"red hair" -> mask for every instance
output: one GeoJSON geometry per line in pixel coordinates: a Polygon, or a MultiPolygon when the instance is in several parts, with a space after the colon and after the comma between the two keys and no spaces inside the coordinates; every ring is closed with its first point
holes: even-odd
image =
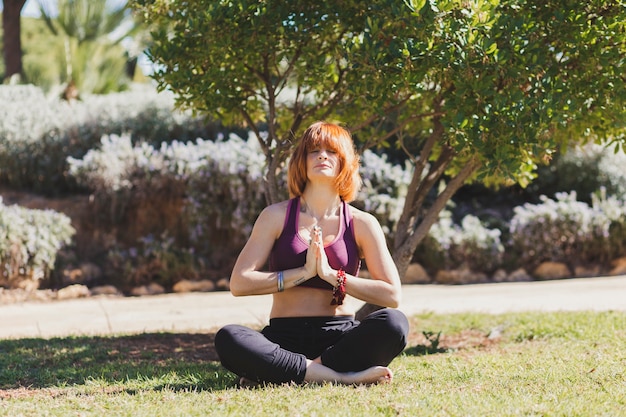
{"type": "Polygon", "coordinates": [[[349,203],[355,199],[362,183],[359,171],[359,157],[355,149],[351,135],[346,129],[336,124],[320,121],[313,124],[306,130],[291,157],[288,167],[288,189],[291,197],[298,197],[303,194],[307,181],[307,154],[314,149],[325,148],[336,152],[340,163],[338,175],[335,180],[335,187],[342,200],[349,203]]]}

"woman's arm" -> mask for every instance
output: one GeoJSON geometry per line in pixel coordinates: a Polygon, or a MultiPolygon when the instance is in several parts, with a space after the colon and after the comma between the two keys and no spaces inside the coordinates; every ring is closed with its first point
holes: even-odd
{"type": "MultiPolygon", "coordinates": [[[[278,273],[261,271],[268,258],[274,243],[282,230],[286,208],[286,203],[279,203],[268,207],[263,210],[255,223],[250,237],[241,252],[233,268],[230,280],[230,289],[232,294],[237,296],[269,294],[278,292],[278,273]]],[[[283,271],[284,289],[293,287],[315,276],[315,261],[313,251],[309,251],[312,255],[307,257],[307,263],[299,268],[283,271]]]]}
{"type": "MultiPolygon", "coordinates": [[[[348,276],[345,283],[346,293],[365,302],[385,307],[397,308],[401,300],[401,281],[395,264],[387,247],[384,233],[376,218],[370,214],[351,207],[354,215],[355,236],[359,247],[361,251],[372,279],[366,279],[352,276],[348,276]]],[[[337,282],[337,272],[329,267],[322,250],[317,252],[323,257],[318,263],[318,275],[334,286],[337,282]]]]}

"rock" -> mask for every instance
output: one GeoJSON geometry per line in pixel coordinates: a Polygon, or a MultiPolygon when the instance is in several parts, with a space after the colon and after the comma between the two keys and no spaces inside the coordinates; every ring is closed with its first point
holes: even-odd
{"type": "Polygon", "coordinates": [[[524,268],[518,268],[510,273],[508,277],[508,282],[529,282],[533,280],[533,279],[524,268]]]}
{"type": "Polygon", "coordinates": [[[413,263],[409,265],[405,274],[402,278],[402,284],[426,284],[431,282],[431,278],[426,271],[419,263],[413,263]]]}
{"type": "Polygon", "coordinates": [[[537,280],[551,280],[568,278],[572,276],[571,272],[565,263],[548,261],[542,263],[534,270],[533,274],[537,280]]]}
{"type": "Polygon", "coordinates": [[[183,279],[175,284],[173,287],[173,291],[177,293],[200,292],[209,292],[215,290],[215,283],[210,280],[204,280],[194,281],[183,279]]]}
{"type": "Polygon", "coordinates": [[[165,289],[160,285],[156,283],[149,283],[151,284],[136,287],[131,290],[131,295],[135,296],[156,295],[165,293],[165,289]]]}
{"type": "Polygon", "coordinates": [[[91,294],[89,289],[85,285],[79,284],[75,284],[67,287],[62,288],[57,291],[57,299],[60,300],[73,299],[78,298],[89,297],[91,294]]]}
{"type": "Polygon", "coordinates": [[[216,284],[217,289],[222,290],[229,291],[230,289],[230,282],[228,278],[222,278],[218,280],[216,284]]]}
{"type": "Polygon", "coordinates": [[[461,268],[463,269],[451,270],[439,270],[436,275],[435,280],[436,283],[450,285],[471,284],[488,282],[488,278],[486,274],[482,273],[474,272],[467,268],[461,268]]]}
{"type": "Polygon", "coordinates": [[[17,280],[9,285],[9,288],[14,289],[19,289],[23,290],[27,292],[33,292],[39,289],[40,281],[39,279],[25,278],[26,279],[17,280]]]}
{"type": "Polygon", "coordinates": [[[115,286],[111,285],[104,285],[102,286],[97,286],[92,288],[91,290],[92,296],[103,295],[122,295],[121,291],[118,290],[115,286]]]}
{"type": "Polygon", "coordinates": [[[39,290],[27,293],[25,300],[32,301],[42,301],[46,302],[54,299],[58,297],[58,296],[54,291],[49,289],[39,290]]]}
{"type": "Polygon", "coordinates": [[[626,273],[626,257],[622,257],[612,261],[611,266],[612,264],[612,269],[610,270],[609,275],[625,275],[626,273]]]}
{"type": "Polygon", "coordinates": [[[586,277],[594,277],[600,275],[601,271],[600,267],[596,265],[597,266],[576,266],[574,270],[574,276],[579,278],[586,277]]]}
{"type": "Polygon", "coordinates": [[[503,269],[498,269],[493,273],[492,277],[492,281],[497,283],[502,282],[508,282],[509,280],[509,274],[503,269]]]}

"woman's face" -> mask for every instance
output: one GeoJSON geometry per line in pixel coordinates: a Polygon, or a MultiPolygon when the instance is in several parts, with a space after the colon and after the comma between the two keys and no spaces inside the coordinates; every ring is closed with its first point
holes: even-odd
{"type": "Polygon", "coordinates": [[[337,152],[327,147],[322,146],[320,147],[311,149],[307,155],[307,176],[309,180],[316,178],[334,178],[338,175],[340,167],[339,157],[337,152]]]}

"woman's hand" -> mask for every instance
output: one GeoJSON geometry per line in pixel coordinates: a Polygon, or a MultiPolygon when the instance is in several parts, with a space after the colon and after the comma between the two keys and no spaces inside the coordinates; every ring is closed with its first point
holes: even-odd
{"type": "Polygon", "coordinates": [[[315,227],[314,230],[313,242],[315,246],[316,260],[316,272],[319,277],[328,282],[332,285],[336,285],[336,271],[329,265],[327,256],[324,250],[322,231],[320,227],[315,227]]]}
{"type": "Polygon", "coordinates": [[[316,235],[318,227],[314,227],[313,232],[311,238],[309,242],[309,247],[307,252],[306,261],[304,267],[306,272],[307,278],[311,278],[317,275],[317,266],[318,248],[316,235]]]}

